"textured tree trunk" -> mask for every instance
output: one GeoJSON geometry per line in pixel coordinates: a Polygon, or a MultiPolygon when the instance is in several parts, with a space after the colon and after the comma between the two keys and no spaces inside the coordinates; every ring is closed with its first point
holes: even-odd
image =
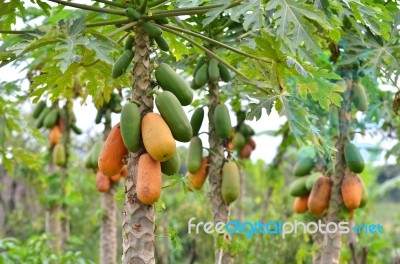
{"type": "MultiPolygon", "coordinates": [[[[116,217],[116,202],[114,196],[116,192],[117,184],[111,183],[110,190],[101,194],[101,207],[103,211],[103,215],[101,220],[100,235],[100,264],[117,264],[117,240],[116,217]]],[[[111,122],[107,119],[105,123],[104,122],[105,127],[103,133],[104,139],[105,141],[111,129],[111,122]]]]}
{"type": "MultiPolygon", "coordinates": [[[[123,240],[123,250],[122,263],[127,264],[155,263],[155,212],[153,206],[144,205],[138,200],[136,192],[136,181],[137,177],[139,156],[144,152],[143,144],[137,153],[130,153],[129,164],[129,173],[126,180],[126,185],[125,206],[123,214],[122,234],[123,240]]],[[[148,94],[151,90],[151,73],[150,48],[149,36],[144,31],[141,27],[136,27],[134,41],[134,66],[132,76],[132,98],[140,103],[141,116],[153,110],[153,96],[148,94]]]]}
{"type": "MultiPolygon", "coordinates": [[[[334,172],[331,178],[333,182],[327,218],[327,223],[333,222],[337,224],[340,222],[339,215],[339,205],[343,203],[341,192],[341,187],[342,181],[347,169],[347,166],[344,157],[344,146],[347,141],[349,124],[351,119],[351,103],[350,98],[352,86],[353,85],[351,80],[346,80],[347,88],[344,94],[344,99],[342,103],[342,106],[339,110],[339,134],[335,146],[337,150],[335,157],[334,172]]],[[[323,251],[321,259],[321,264],[335,264],[339,263],[340,255],[340,251],[342,243],[340,232],[335,232],[331,234],[327,232],[324,238],[323,251]]]]}
{"type": "MultiPolygon", "coordinates": [[[[220,99],[219,94],[219,85],[215,82],[208,82],[209,92],[209,110],[208,114],[209,124],[209,141],[210,149],[208,158],[209,164],[209,181],[211,188],[210,196],[211,206],[214,223],[222,222],[227,223],[229,219],[230,210],[230,206],[224,202],[221,195],[222,173],[222,169],[224,162],[224,141],[217,136],[213,122],[215,109],[218,104],[220,99]]],[[[227,234],[214,237],[214,245],[215,263],[221,263],[226,264],[233,263],[233,258],[229,251],[224,247],[222,247],[223,243],[229,245],[230,241],[230,236],[227,234]]]]}
{"type": "MultiPolygon", "coordinates": [[[[312,264],[320,264],[321,262],[322,251],[324,242],[324,234],[323,234],[319,231],[313,234],[312,235],[312,236],[314,244],[317,248],[317,249],[313,254],[312,264]]],[[[324,217],[321,219],[324,224],[326,224],[326,217],[324,217]]]]}

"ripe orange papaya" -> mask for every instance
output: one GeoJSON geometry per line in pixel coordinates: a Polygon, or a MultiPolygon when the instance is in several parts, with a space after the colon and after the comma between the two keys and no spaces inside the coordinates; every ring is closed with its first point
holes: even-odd
{"type": "Polygon", "coordinates": [[[145,148],[152,158],[158,161],[163,162],[169,160],[173,156],[176,151],[176,143],[168,126],[161,116],[158,114],[150,112],[142,118],[141,127],[143,143],[145,148]]]}
{"type": "Polygon", "coordinates": [[[138,171],[136,189],[138,198],[143,204],[150,205],[157,201],[160,198],[162,186],[162,179],[161,166],[160,162],[155,160],[147,153],[144,154],[139,157],[138,167],[138,171]]]}
{"type": "Polygon", "coordinates": [[[248,143],[252,148],[252,150],[255,150],[256,148],[256,143],[254,139],[252,138],[250,138],[248,143]]]}
{"type": "Polygon", "coordinates": [[[320,216],[325,213],[325,212],[328,208],[329,204],[332,183],[330,178],[326,176],[322,176],[316,181],[311,191],[308,201],[308,208],[309,210],[313,215],[320,216]]]}
{"type": "MultiPolygon", "coordinates": [[[[208,160],[207,158],[203,158],[202,161],[200,168],[197,173],[191,174],[193,173],[188,173],[188,176],[187,174],[189,184],[194,188],[198,190],[200,190],[202,187],[203,186],[208,174],[208,160]]],[[[186,185],[186,188],[188,191],[192,191],[192,189],[187,186],[186,185]]]]}
{"type": "Polygon", "coordinates": [[[249,159],[250,155],[251,157],[252,148],[250,144],[245,144],[241,150],[240,153],[240,157],[243,159],[249,159]]]}
{"type": "Polygon", "coordinates": [[[341,190],[343,201],[346,207],[351,210],[359,207],[361,203],[361,201],[363,190],[362,183],[358,175],[353,173],[347,173],[344,178],[341,186],[341,190]]]}
{"type": "Polygon", "coordinates": [[[115,175],[110,177],[110,180],[113,182],[117,182],[121,179],[122,175],[119,173],[115,175]]]}
{"type": "Polygon", "coordinates": [[[120,127],[119,123],[113,127],[110,132],[105,142],[98,158],[98,164],[99,168],[103,174],[109,177],[116,175],[120,172],[124,164],[123,159],[124,161],[124,156],[128,155],[128,151],[123,142],[121,134],[120,127]]]}
{"type": "Polygon", "coordinates": [[[107,192],[110,188],[110,179],[99,170],[98,170],[96,174],[96,187],[98,191],[103,192],[107,192]]]}
{"type": "Polygon", "coordinates": [[[49,135],[49,141],[51,145],[55,145],[59,143],[61,143],[60,142],[62,135],[61,131],[59,126],[56,126],[52,128],[49,135]]]}
{"type": "Polygon", "coordinates": [[[307,195],[299,197],[295,197],[294,203],[293,204],[293,208],[295,212],[296,213],[301,214],[307,212],[308,208],[308,202],[309,194],[307,194],[307,195]]]}

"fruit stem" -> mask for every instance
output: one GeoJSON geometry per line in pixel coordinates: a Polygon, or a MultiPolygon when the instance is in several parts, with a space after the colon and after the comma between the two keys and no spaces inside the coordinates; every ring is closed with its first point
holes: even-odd
{"type": "Polygon", "coordinates": [[[155,1],[148,4],[149,9],[150,8],[153,8],[166,3],[171,1],[169,0],[157,0],[159,1],[155,1]]]}
{"type": "Polygon", "coordinates": [[[142,0],[142,2],[138,9],[138,10],[140,13],[144,13],[146,9],[148,2],[148,0],[142,0]]]}
{"type": "MultiPolygon", "coordinates": [[[[182,15],[195,14],[203,14],[213,9],[224,6],[226,4],[213,4],[211,5],[199,6],[197,7],[181,8],[170,10],[157,10],[151,11],[155,14],[167,14],[178,13],[182,13],[182,15]],[[186,13],[186,12],[190,12],[191,13],[186,13]]],[[[243,1],[242,0],[234,2],[226,7],[226,9],[228,9],[234,7],[238,5],[243,1]]]]}
{"type": "Polygon", "coordinates": [[[135,26],[137,22],[132,22],[130,23],[125,25],[115,30],[107,35],[108,37],[112,37],[121,32],[134,26],[134,24],[135,26]]]}
{"type": "Polygon", "coordinates": [[[119,20],[112,20],[100,22],[87,24],[86,25],[87,28],[94,27],[102,26],[107,25],[112,25],[125,24],[131,21],[128,19],[121,19],[119,20]]]}
{"type": "Polygon", "coordinates": [[[125,12],[120,10],[116,10],[112,9],[97,7],[83,4],[73,3],[61,0],[48,0],[48,1],[60,4],[66,6],[68,6],[81,9],[86,10],[103,13],[125,16],[125,12]]]}
{"type": "Polygon", "coordinates": [[[21,34],[32,33],[35,31],[25,30],[0,30],[0,34],[21,34]]]}

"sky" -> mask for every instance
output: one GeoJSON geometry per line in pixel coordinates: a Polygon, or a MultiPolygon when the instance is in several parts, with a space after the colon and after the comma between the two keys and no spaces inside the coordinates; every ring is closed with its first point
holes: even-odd
{"type": "MultiPolygon", "coordinates": [[[[261,159],[270,164],[276,153],[276,150],[281,141],[281,137],[273,137],[263,134],[259,134],[266,131],[278,130],[285,122],[287,118],[280,116],[274,109],[269,116],[264,113],[259,121],[246,121],[255,131],[256,135],[254,138],[257,144],[257,148],[252,152],[251,159],[254,160],[261,159]]],[[[94,125],[96,110],[89,97],[87,101],[81,105],[78,101],[74,103],[74,111],[77,117],[77,124],[85,133],[79,137],[83,139],[87,136],[94,135],[96,131],[100,134],[104,126],[100,125],[94,125]]],[[[364,136],[360,135],[356,135],[354,142],[359,146],[366,147],[376,146],[380,142],[380,146],[384,149],[389,149],[397,142],[394,140],[382,140],[382,136],[378,135],[372,135],[368,134],[364,136]]],[[[0,69],[0,81],[14,81],[27,74],[14,67],[8,65],[0,69]]],[[[207,131],[208,126],[207,109],[202,127],[200,131],[207,131]]],[[[119,122],[119,114],[112,114],[112,124],[119,122]]],[[[29,88],[29,83],[26,81],[22,83],[21,88],[26,92],[29,88]]],[[[201,135],[204,147],[208,147],[206,134],[201,135]]],[[[193,108],[189,106],[184,108],[190,118],[193,108]]],[[[21,29],[23,25],[22,21],[18,21],[14,29],[21,29]]],[[[231,120],[233,125],[236,125],[236,118],[231,111],[231,120]]],[[[379,164],[384,164],[383,155],[376,162],[379,164]]],[[[31,21],[33,24],[40,25],[42,20],[31,21]]],[[[368,155],[366,151],[362,150],[363,157],[367,159],[368,155]]],[[[382,86],[381,88],[385,90],[392,89],[390,86],[382,86]]],[[[80,2],[88,4],[92,2],[91,1],[86,0],[80,2]]],[[[395,163],[395,158],[393,157],[388,163],[395,163]]],[[[188,146],[188,143],[182,143],[178,142],[178,145],[183,145],[188,146]]],[[[359,112],[357,118],[361,118],[360,114],[359,112]]],[[[28,0],[27,3],[31,4],[28,0]]]]}

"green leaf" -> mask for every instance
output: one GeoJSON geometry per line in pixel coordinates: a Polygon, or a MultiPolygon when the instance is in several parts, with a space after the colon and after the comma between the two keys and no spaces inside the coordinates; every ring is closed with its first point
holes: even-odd
{"type": "Polygon", "coordinates": [[[231,18],[232,20],[240,23],[241,22],[241,18],[243,15],[244,19],[243,24],[243,28],[247,31],[251,28],[252,30],[260,28],[264,25],[264,20],[262,12],[261,4],[261,0],[252,0],[247,2],[232,9],[231,14],[231,18]]]}

